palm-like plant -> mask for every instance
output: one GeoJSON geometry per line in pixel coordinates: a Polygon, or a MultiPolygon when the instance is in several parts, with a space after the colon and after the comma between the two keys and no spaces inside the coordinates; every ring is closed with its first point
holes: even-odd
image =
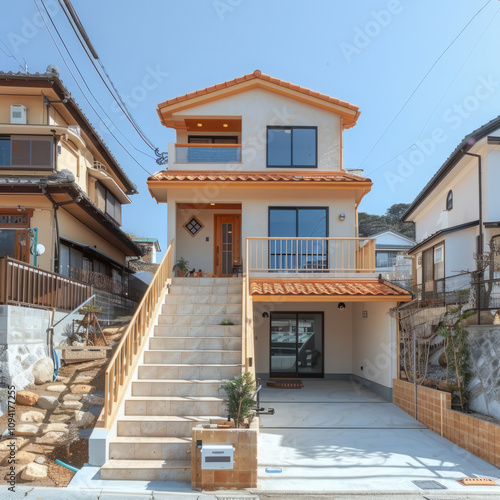
{"type": "Polygon", "coordinates": [[[234,377],[221,385],[220,389],[225,390],[227,396],[224,400],[229,416],[234,420],[236,429],[242,426],[245,419],[252,420],[255,415],[255,402],[253,398],[256,389],[255,382],[250,373],[247,372],[240,376],[234,377]]]}

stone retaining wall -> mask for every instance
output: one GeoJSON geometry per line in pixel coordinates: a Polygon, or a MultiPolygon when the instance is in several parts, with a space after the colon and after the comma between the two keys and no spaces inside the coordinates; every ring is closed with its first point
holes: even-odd
{"type": "MultiPolygon", "coordinates": [[[[451,394],[422,386],[417,386],[417,419],[427,427],[447,439],[495,466],[500,468],[500,426],[451,409],[451,394]]],[[[409,382],[393,379],[393,402],[409,414],[415,418],[415,392],[414,385],[409,382]]]]}

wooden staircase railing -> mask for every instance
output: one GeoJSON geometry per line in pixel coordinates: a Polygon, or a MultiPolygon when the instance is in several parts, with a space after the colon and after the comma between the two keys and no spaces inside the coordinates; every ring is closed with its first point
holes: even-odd
{"type": "Polygon", "coordinates": [[[254,343],[253,320],[253,304],[249,289],[249,279],[248,240],[247,238],[246,247],[246,257],[245,261],[246,265],[245,273],[242,284],[242,372],[250,372],[255,380],[256,373],[255,370],[255,354],[254,343]]]}
{"type": "Polygon", "coordinates": [[[161,300],[165,293],[168,283],[172,276],[174,240],[172,239],[163,259],[156,272],[144,296],[138,306],[105,372],[105,383],[104,428],[110,429],[116,417],[124,396],[147,340],[149,333],[161,304],[161,300]]]}

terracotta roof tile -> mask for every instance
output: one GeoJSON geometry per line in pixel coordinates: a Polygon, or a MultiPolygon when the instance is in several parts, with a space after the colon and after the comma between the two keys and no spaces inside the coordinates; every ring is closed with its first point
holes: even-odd
{"type": "Polygon", "coordinates": [[[406,295],[410,299],[411,293],[389,282],[382,280],[347,280],[343,279],[335,280],[313,279],[309,280],[305,279],[252,279],[250,282],[250,295],[259,295],[274,296],[278,295],[329,296],[376,297],[389,297],[406,295]]]}
{"type": "Polygon", "coordinates": [[[265,171],[261,172],[255,171],[242,172],[230,171],[197,171],[165,170],[156,173],[147,180],[150,181],[167,181],[171,182],[182,181],[201,181],[224,182],[326,182],[333,183],[346,182],[351,183],[372,182],[368,178],[348,173],[344,171],[334,172],[274,172],[270,173],[265,171]]]}
{"type": "Polygon", "coordinates": [[[214,92],[221,89],[231,87],[249,80],[256,79],[260,79],[311,96],[347,108],[356,112],[359,112],[359,107],[347,102],[312,90],[262,73],[259,69],[251,73],[241,77],[208,87],[203,89],[170,99],[158,105],[160,109],[189,99],[197,96],[199,92],[208,93],[214,92]]]}

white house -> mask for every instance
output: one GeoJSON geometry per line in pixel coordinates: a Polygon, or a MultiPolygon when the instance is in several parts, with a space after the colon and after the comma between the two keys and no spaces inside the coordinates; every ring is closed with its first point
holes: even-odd
{"type": "Polygon", "coordinates": [[[415,224],[417,244],[411,249],[410,254],[415,257],[415,284],[422,286],[426,292],[453,294],[461,290],[465,292],[470,287],[470,273],[476,269],[474,254],[489,252],[491,242],[500,235],[500,200],[497,193],[500,182],[500,116],[465,137],[416,198],[403,217],[403,222],[413,221],[415,224]]]}

